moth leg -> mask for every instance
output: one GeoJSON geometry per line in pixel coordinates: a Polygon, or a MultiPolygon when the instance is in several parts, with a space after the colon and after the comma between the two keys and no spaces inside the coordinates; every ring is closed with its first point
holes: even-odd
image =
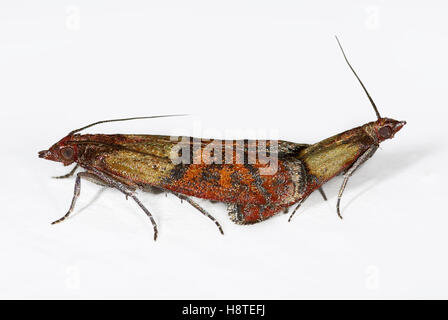
{"type": "Polygon", "coordinates": [[[77,174],[77,177],[75,182],[74,195],[72,199],[71,205],[67,213],[61,218],[51,223],[54,224],[64,221],[72,212],[74,208],[76,201],[80,194],[81,177],[103,186],[112,187],[117,189],[126,195],[132,197],[135,202],[140,206],[145,213],[150,219],[152,223],[154,231],[154,240],[158,239],[157,238],[158,232],[156,222],[151,214],[144,206],[128,187],[121,183],[114,180],[106,175],[95,169],[94,168],[95,173],[89,172],[81,172],[77,174]]]}
{"type": "Polygon", "coordinates": [[[158,234],[157,224],[156,223],[152,215],[149,211],[140,201],[134,194],[130,194],[129,196],[136,202],[149,218],[151,221],[153,226],[154,232],[154,241],[156,241],[158,234]]]}
{"type": "Polygon", "coordinates": [[[126,197],[130,197],[136,202],[149,218],[153,226],[154,234],[154,241],[157,239],[158,233],[157,225],[152,215],[149,210],[145,207],[135,195],[133,192],[129,190],[130,187],[112,178],[98,170],[94,168],[92,170],[99,179],[113,187],[117,189],[126,195],[126,197]]]}
{"type": "Polygon", "coordinates": [[[100,181],[101,183],[106,185],[117,189],[123,193],[127,196],[131,196],[135,190],[136,189],[132,187],[127,185],[113,178],[94,168],[92,168],[90,174],[91,172],[91,177],[95,179],[100,181]]]}
{"type": "Polygon", "coordinates": [[[288,222],[290,222],[295,213],[300,207],[303,202],[308,198],[307,197],[301,198],[297,204],[297,205],[291,214],[288,220],[288,222]]]}
{"type": "Polygon", "coordinates": [[[218,228],[221,234],[224,235],[223,229],[222,228],[218,221],[210,214],[198,204],[189,198],[189,197],[173,192],[173,194],[181,199],[186,201],[195,208],[208,218],[213,221],[218,228]]]}
{"type": "MultiPolygon", "coordinates": [[[[295,213],[300,207],[303,202],[304,201],[308,198],[306,197],[300,200],[299,201],[293,212],[291,214],[288,220],[288,222],[290,222],[295,213]]],[[[324,200],[327,201],[327,198],[322,188],[323,187],[318,188],[318,189],[324,200]]]]}
{"type": "Polygon", "coordinates": [[[54,224],[59,223],[65,220],[72,212],[75,206],[77,198],[79,197],[80,193],[81,181],[81,177],[84,177],[86,174],[86,172],[81,172],[77,174],[75,183],[74,192],[74,193],[70,207],[68,211],[64,216],[57,220],[52,222],[51,224],[53,225],[54,224]]]}
{"type": "Polygon", "coordinates": [[[327,201],[327,198],[324,192],[322,187],[321,187],[318,189],[324,200],[325,201],[327,201]]]}
{"type": "Polygon", "coordinates": [[[376,145],[373,145],[363,153],[353,164],[346,172],[344,175],[344,179],[339,191],[338,195],[337,206],[337,212],[338,216],[342,219],[342,217],[340,211],[340,204],[341,198],[349,178],[356,170],[358,168],[373,155],[378,148],[380,146],[376,145]]]}
{"type": "Polygon", "coordinates": [[[71,205],[68,211],[64,216],[57,220],[52,222],[51,224],[55,224],[63,221],[68,218],[71,213],[72,213],[75,206],[76,201],[80,194],[81,180],[81,178],[83,178],[102,186],[109,187],[110,187],[110,185],[98,179],[98,177],[88,172],[81,172],[77,174],[77,177],[75,183],[74,194],[72,200],[71,205]]]}
{"type": "Polygon", "coordinates": [[[54,176],[51,178],[58,179],[62,179],[71,177],[79,167],[79,164],[76,164],[74,168],[68,173],[64,175],[58,176],[54,176]]]}

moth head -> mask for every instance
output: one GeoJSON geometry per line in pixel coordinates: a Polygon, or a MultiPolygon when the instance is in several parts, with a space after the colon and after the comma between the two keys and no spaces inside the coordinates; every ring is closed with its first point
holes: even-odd
{"type": "Polygon", "coordinates": [[[78,152],[76,144],[71,143],[71,136],[69,135],[53,145],[47,150],[40,151],[38,154],[39,157],[45,159],[63,163],[65,167],[69,165],[77,160],[77,156],[78,152]]]}
{"type": "Polygon", "coordinates": [[[398,132],[406,123],[406,121],[398,121],[393,119],[385,118],[381,118],[374,122],[374,131],[376,135],[379,142],[381,142],[385,140],[393,138],[396,132],[398,132]]]}

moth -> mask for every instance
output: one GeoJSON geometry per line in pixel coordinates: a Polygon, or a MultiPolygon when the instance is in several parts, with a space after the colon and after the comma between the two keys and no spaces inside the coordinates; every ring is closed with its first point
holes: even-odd
{"type": "Polygon", "coordinates": [[[200,198],[227,203],[230,219],[237,224],[251,224],[263,221],[281,212],[287,211],[290,206],[296,205],[288,220],[289,222],[299,207],[317,189],[327,199],[321,187],[328,181],[342,173],[344,177],[338,195],[336,207],[338,216],[342,218],[340,211],[340,201],[348,181],[354,172],[376,152],[381,142],[392,138],[407,123],[381,116],[371,96],[351,65],[338,39],[336,38],[345,60],[366,94],[377,116],[376,120],[338,134],[314,144],[307,144],[284,141],[278,141],[273,151],[271,142],[241,140],[229,141],[214,140],[215,145],[221,146],[213,149],[215,158],[217,149],[221,159],[225,157],[232,161],[224,163],[212,163],[205,161],[203,155],[210,151],[208,141],[189,137],[182,138],[158,135],[106,134],[79,134],[80,131],[102,123],[140,119],[168,117],[173,115],[128,118],[99,121],[72,131],[48,149],[38,153],[40,158],[60,162],[65,166],[76,164],[69,174],[57,178],[71,177],[80,166],[84,171],[77,173],[72,201],[67,213],[52,224],[62,222],[73,212],[76,201],[80,194],[81,180],[86,179],[103,186],[114,188],[135,201],[149,218],[153,225],[155,241],[158,234],[157,225],[153,216],[136,196],[136,190],[169,192],[186,201],[215,223],[219,230],[223,234],[222,228],[218,221],[190,197],[200,198]],[[249,161],[250,148],[259,146],[277,159],[276,170],[266,174],[267,163],[258,157],[249,161]],[[181,151],[189,150],[190,162],[174,162],[172,155],[181,151]]]}

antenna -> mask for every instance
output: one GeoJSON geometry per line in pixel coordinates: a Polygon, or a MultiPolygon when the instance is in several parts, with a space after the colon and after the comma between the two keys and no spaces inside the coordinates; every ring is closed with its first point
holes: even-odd
{"type": "Polygon", "coordinates": [[[335,36],[336,39],[344,57],[348,65],[358,80],[365,92],[373,107],[378,119],[382,118],[381,117],[379,112],[373,100],[361,80],[358,76],[353,68],[347,58],[340,42],[337,36],[335,36]]]}
{"type": "Polygon", "coordinates": [[[93,126],[104,123],[113,122],[126,121],[130,120],[145,119],[156,118],[175,117],[182,116],[186,116],[189,114],[176,114],[172,115],[165,115],[155,116],[135,117],[119,119],[104,120],[95,122],[75,130],[71,131],[68,135],[72,135],[78,132],[93,126]]]}

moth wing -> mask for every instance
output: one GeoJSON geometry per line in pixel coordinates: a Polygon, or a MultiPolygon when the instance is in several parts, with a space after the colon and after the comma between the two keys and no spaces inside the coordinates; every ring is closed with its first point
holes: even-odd
{"type": "MultiPolygon", "coordinates": [[[[208,139],[202,139],[184,136],[144,135],[118,135],[124,137],[123,139],[114,139],[114,144],[129,151],[134,151],[141,154],[147,154],[155,156],[169,158],[173,156],[172,152],[179,149],[188,150],[192,159],[190,159],[193,163],[194,151],[200,148],[201,150],[200,156],[220,149],[221,153],[220,158],[225,160],[225,152],[231,152],[234,158],[236,153],[244,157],[244,159],[248,159],[248,154],[252,147],[255,151],[271,155],[277,154],[280,159],[283,158],[297,155],[300,151],[309,146],[309,144],[296,143],[282,140],[230,140],[208,139]]],[[[201,158],[199,162],[203,162],[201,158]]]]}
{"type": "MultiPolygon", "coordinates": [[[[279,188],[288,188],[290,177],[288,172],[281,165],[278,172],[267,176],[262,176],[258,170],[269,165],[257,161],[253,163],[247,163],[250,142],[246,140],[227,141],[213,140],[213,142],[231,149],[231,153],[234,161],[238,152],[244,154],[244,161],[240,163],[206,163],[202,154],[209,151],[211,140],[201,140],[201,152],[196,159],[194,153],[189,153],[192,157],[185,163],[174,163],[172,158],[174,146],[189,148],[189,152],[193,152],[195,142],[192,137],[178,137],[147,135],[116,135],[113,139],[115,147],[99,154],[94,166],[124,182],[142,187],[152,186],[167,189],[185,194],[217,201],[243,203],[249,201],[256,203],[262,203],[272,196],[277,197],[276,193],[283,193],[279,188]]],[[[295,155],[309,145],[281,141],[271,150],[273,146],[269,140],[257,145],[266,150],[275,153],[268,156],[273,157],[277,152],[280,165],[284,159],[295,155]]],[[[222,147],[221,151],[223,160],[228,149],[222,147]]]]}

